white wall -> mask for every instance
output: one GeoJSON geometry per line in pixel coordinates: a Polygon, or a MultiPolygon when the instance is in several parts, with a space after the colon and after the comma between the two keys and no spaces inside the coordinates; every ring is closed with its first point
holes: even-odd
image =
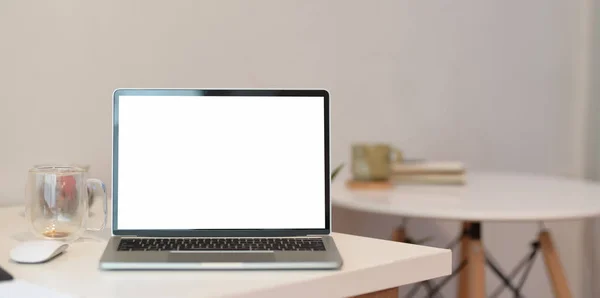
{"type": "MultiPolygon", "coordinates": [[[[588,82],[588,96],[589,100],[588,107],[588,119],[587,136],[586,173],[587,177],[596,180],[600,180],[600,102],[600,84],[596,84],[600,78],[600,0],[589,0],[591,9],[589,10],[591,26],[590,34],[590,41],[588,45],[590,52],[589,62],[587,70],[589,75],[588,82]]],[[[592,261],[586,263],[584,267],[586,275],[584,280],[588,283],[584,289],[591,297],[600,297],[600,285],[596,282],[600,276],[600,252],[598,252],[600,245],[600,219],[587,221],[585,232],[586,246],[586,251],[585,258],[592,261]]]]}
{"type": "MultiPolygon", "coordinates": [[[[110,170],[110,94],[116,87],[324,87],[331,91],[333,103],[333,158],[335,163],[349,160],[348,146],[355,141],[388,141],[401,147],[409,156],[463,160],[473,169],[526,171],[562,175],[580,175],[581,168],[577,101],[573,77],[576,43],[573,36],[578,26],[579,2],[562,1],[368,1],[278,1],[274,0],[236,1],[24,1],[10,0],[0,2],[0,140],[0,203],[20,203],[26,170],[31,164],[51,161],[92,164],[92,174],[108,182],[110,170]]],[[[486,244],[504,264],[514,264],[527,249],[526,242],[537,232],[534,224],[489,224],[484,229],[486,244]]],[[[552,225],[576,297],[581,297],[582,248],[581,223],[571,222],[552,225]]],[[[397,220],[335,210],[337,230],[386,238],[397,220]]],[[[456,222],[414,221],[411,227],[416,235],[437,234],[436,246],[450,239],[457,230],[456,222]]],[[[524,294],[534,297],[549,297],[550,291],[539,259],[524,294]]],[[[498,282],[488,274],[490,284],[498,282]]]]}

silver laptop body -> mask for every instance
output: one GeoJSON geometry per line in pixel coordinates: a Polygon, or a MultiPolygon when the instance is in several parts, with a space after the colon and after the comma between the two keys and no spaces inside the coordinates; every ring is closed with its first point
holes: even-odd
{"type": "Polygon", "coordinates": [[[104,270],[157,269],[334,269],[342,267],[342,259],[331,236],[329,94],[326,90],[152,89],[118,89],[113,93],[112,236],[100,260],[99,267],[104,270]]]}

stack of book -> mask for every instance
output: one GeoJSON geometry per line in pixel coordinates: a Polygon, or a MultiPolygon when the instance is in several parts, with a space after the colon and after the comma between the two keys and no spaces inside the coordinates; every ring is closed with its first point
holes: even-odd
{"type": "Polygon", "coordinates": [[[461,162],[441,161],[409,161],[401,163],[392,164],[392,173],[390,181],[394,184],[421,184],[454,185],[461,185],[465,184],[465,167],[461,162]]]}

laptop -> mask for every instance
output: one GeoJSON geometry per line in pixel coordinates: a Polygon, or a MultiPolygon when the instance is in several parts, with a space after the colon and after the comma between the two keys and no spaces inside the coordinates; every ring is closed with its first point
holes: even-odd
{"type": "Polygon", "coordinates": [[[113,95],[112,217],[112,236],[99,262],[99,267],[104,270],[155,269],[334,269],[342,267],[342,259],[331,236],[329,94],[324,90],[267,90],[117,89],[113,95]]]}

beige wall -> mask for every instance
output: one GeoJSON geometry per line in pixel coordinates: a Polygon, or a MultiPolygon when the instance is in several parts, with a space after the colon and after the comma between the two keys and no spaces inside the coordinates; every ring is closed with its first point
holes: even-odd
{"type": "MultiPolygon", "coordinates": [[[[333,105],[333,162],[347,161],[349,144],[354,141],[388,141],[402,147],[408,156],[464,160],[471,169],[526,171],[562,175],[581,174],[579,107],[573,76],[577,44],[573,37],[578,27],[579,1],[367,1],[215,1],[7,1],[0,2],[0,167],[0,204],[20,203],[26,169],[34,163],[49,162],[90,163],[92,174],[108,182],[110,175],[110,94],[116,87],[323,87],[331,90],[333,105]]],[[[489,248],[502,262],[511,265],[517,262],[537,228],[535,224],[489,224],[484,231],[489,248]]],[[[571,222],[553,225],[576,298],[581,296],[582,248],[581,223],[571,222]]],[[[335,210],[337,230],[386,237],[397,219],[335,210]]],[[[456,223],[417,220],[410,226],[417,235],[433,234],[439,237],[434,244],[441,245],[457,231],[456,223]]],[[[549,297],[550,291],[539,259],[524,293],[532,297],[549,297]]],[[[488,276],[491,285],[499,282],[488,276]]]]}

